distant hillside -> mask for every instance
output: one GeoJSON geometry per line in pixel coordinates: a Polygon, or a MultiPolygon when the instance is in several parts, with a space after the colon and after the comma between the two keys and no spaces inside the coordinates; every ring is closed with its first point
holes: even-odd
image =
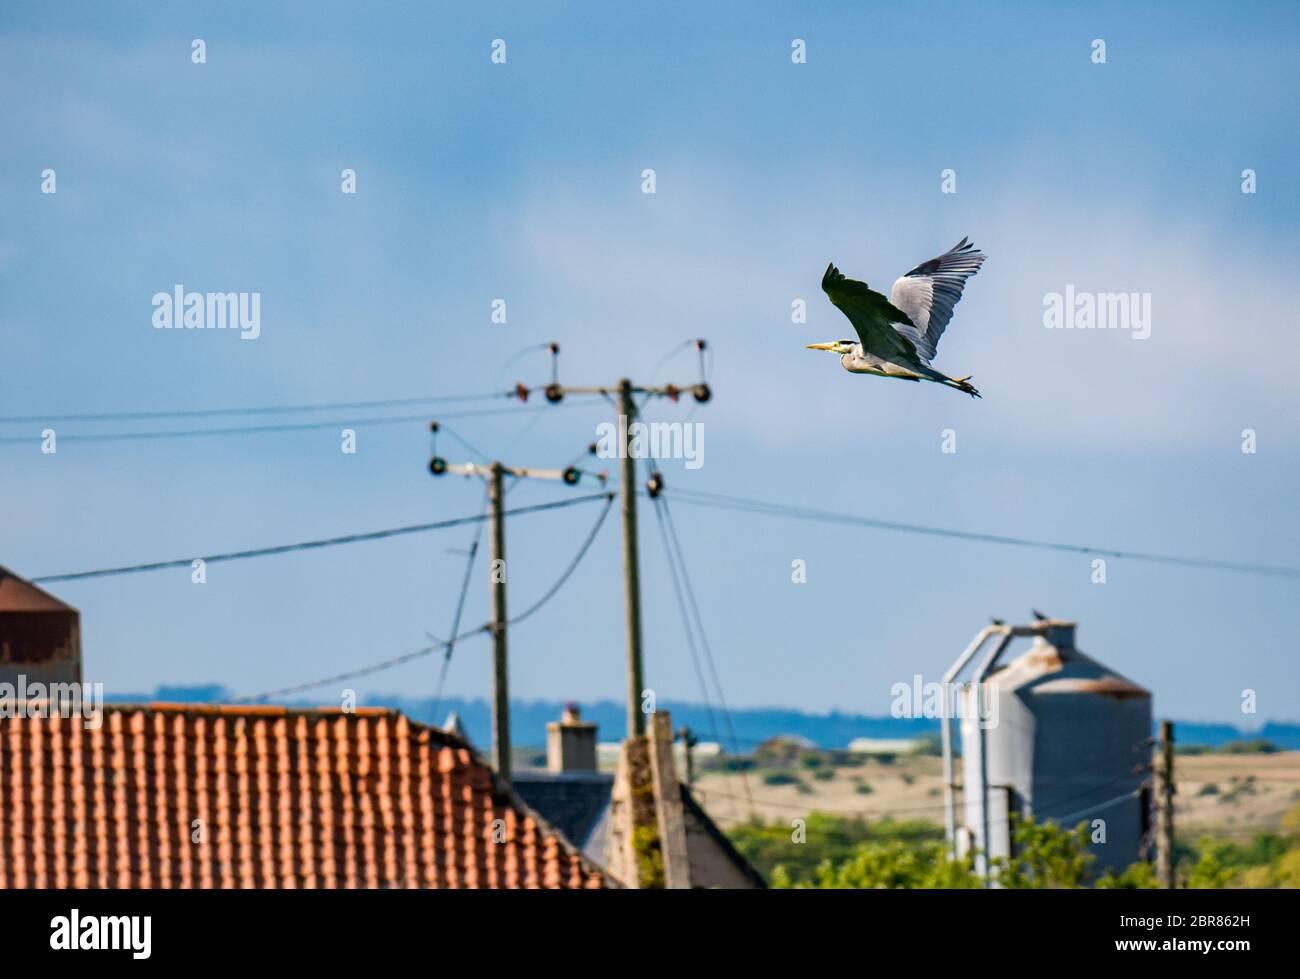
{"type": "MultiPolygon", "coordinates": [[[[731,711],[731,731],[721,715],[697,704],[661,702],[661,708],[671,712],[674,726],[688,725],[701,740],[719,740],[730,749],[734,743],[739,752],[746,752],[759,742],[777,734],[800,735],[825,748],[842,748],[855,738],[914,738],[939,729],[936,721],[928,719],[901,719],[845,713],[813,714],[786,708],[750,708],[731,711]]],[[[487,747],[491,738],[490,706],[485,699],[444,698],[435,713],[432,699],[379,696],[366,699],[362,705],[398,708],[416,721],[439,725],[455,710],[474,743],[487,747]]],[[[1177,741],[1183,745],[1199,744],[1214,747],[1246,738],[1268,740],[1283,750],[1300,750],[1300,724],[1269,722],[1249,732],[1224,723],[1175,722],[1177,741]]],[[[564,703],[557,701],[512,701],[511,722],[514,742],[521,746],[543,746],[547,722],[560,718],[564,703]]],[[[122,702],[151,700],[196,703],[230,702],[234,695],[222,686],[211,685],[195,687],[158,687],[153,694],[109,695],[109,701],[122,702]]],[[[611,701],[600,701],[581,705],[583,718],[598,724],[600,740],[619,740],[626,727],[625,705],[611,701]]],[[[298,701],[295,706],[314,706],[313,701],[298,701]]]]}

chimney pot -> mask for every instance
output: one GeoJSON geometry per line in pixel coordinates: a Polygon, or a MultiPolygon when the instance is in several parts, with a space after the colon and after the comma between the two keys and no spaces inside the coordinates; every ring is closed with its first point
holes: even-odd
{"type": "Polygon", "coordinates": [[[566,704],[560,721],[547,723],[547,766],[549,771],[559,773],[597,770],[597,724],[581,721],[579,705],[572,702],[566,704]]]}

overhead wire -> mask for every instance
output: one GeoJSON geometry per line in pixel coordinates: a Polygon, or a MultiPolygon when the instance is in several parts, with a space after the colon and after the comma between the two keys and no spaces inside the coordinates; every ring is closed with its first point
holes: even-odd
{"type": "Polygon", "coordinates": [[[497,383],[501,383],[507,369],[529,354],[539,351],[548,349],[552,346],[552,342],[544,342],[544,343],[529,345],[517,351],[506,360],[502,365],[497,376],[497,383]]]}
{"type": "Polygon", "coordinates": [[[867,517],[856,514],[823,510],[690,489],[677,488],[665,492],[688,504],[833,524],[838,526],[853,525],[875,529],[1014,546],[1085,554],[1233,572],[1300,578],[1300,567],[1260,564],[1154,553],[1058,542],[1006,535],[967,531],[867,517]]]}
{"type": "MultiPolygon", "coordinates": [[[[446,649],[435,690],[433,713],[436,715],[439,708],[456,642],[455,636],[459,625],[461,614],[467,595],[471,571],[485,524],[479,523],[468,554],[466,571],[451,632],[453,637],[446,649]]],[[[461,444],[474,453],[484,462],[489,462],[487,455],[439,421],[436,431],[445,431],[461,444]]],[[[516,435],[508,445],[513,445],[528,431],[533,428],[542,415],[539,411],[516,435]]],[[[511,472],[511,481],[504,489],[505,498],[523,481],[523,477],[511,472]]],[[[488,505],[488,499],[485,492],[485,512],[488,505]]],[[[604,517],[603,513],[597,524],[597,530],[604,517]]],[[[564,468],[571,468],[573,463],[564,468]]]]}
{"type": "MultiPolygon", "coordinates": [[[[464,631],[448,640],[436,642],[408,653],[349,671],[320,679],[247,696],[236,698],[236,702],[254,702],[301,693],[331,684],[377,673],[445,649],[465,639],[490,632],[492,627],[489,622],[476,628],[464,631]]],[[[583,499],[605,498],[606,503],[576,555],[568,564],[554,584],[524,612],[508,620],[507,625],[518,624],[532,615],[558,594],[590,549],[611,507],[614,494],[605,493],[583,499]]]]}
{"type": "MultiPolygon", "coordinates": [[[[423,647],[409,653],[360,668],[317,680],[256,694],[232,698],[233,703],[251,703],[268,700],[273,697],[283,697],[305,692],[324,686],[377,673],[431,654],[447,645],[446,641],[423,647]]],[[[475,630],[455,638],[462,639],[483,630],[475,630]]]]}
{"type": "MultiPolygon", "coordinates": [[[[468,594],[472,573],[486,521],[480,521],[476,526],[467,557],[465,569],[450,631],[451,639],[446,642],[445,651],[436,685],[431,714],[436,721],[451,660],[459,632],[460,624],[468,594]]],[[[484,496],[483,515],[486,516],[489,505],[489,498],[485,487],[484,496]]]]}
{"type": "MultiPolygon", "coordinates": [[[[700,640],[702,649],[719,698],[720,709],[734,750],[739,751],[739,744],[736,738],[732,719],[716,666],[693,587],[685,562],[684,556],[666,497],[661,494],[659,501],[662,505],[669,538],[676,553],[688,601],[700,640]]],[[[745,790],[748,795],[750,790],[747,778],[744,779],[745,790]]]]}
{"type": "Polygon", "coordinates": [[[680,352],[688,347],[693,343],[698,341],[694,338],[688,338],[671,348],[654,366],[648,374],[652,377],[657,376],[658,371],[680,352]]]}
{"type": "MultiPolygon", "coordinates": [[[[713,736],[717,741],[718,733],[703,672],[700,668],[699,650],[703,650],[719,701],[720,708],[734,751],[739,752],[739,746],[730,714],[691,582],[666,499],[661,494],[652,498],[667,554],[671,574],[688,639],[688,646],[705,701],[713,736]],[[692,619],[699,642],[698,650],[691,633],[692,619]],[[688,597],[688,602],[681,601],[683,592],[688,597]],[[689,606],[694,616],[687,616],[686,611],[689,606]]],[[[752,795],[747,775],[742,770],[740,774],[746,796],[752,795]]],[[[634,406],[635,419],[642,418],[643,403],[634,406]]]]}
{"type": "Polygon", "coordinates": [[[576,555],[557,580],[541,597],[523,612],[507,620],[507,624],[512,626],[524,621],[542,608],[558,592],[574,573],[594,542],[612,506],[614,499],[614,493],[605,493],[606,504],[600,513],[576,555]]]}
{"type": "MultiPolygon", "coordinates": [[[[192,566],[194,560],[203,560],[206,564],[260,557],[381,539],[448,528],[481,522],[487,519],[486,513],[445,520],[281,545],[230,552],[194,558],[184,558],[96,570],[32,577],[31,582],[40,584],[145,572],[170,568],[192,566]]],[[[608,497],[606,493],[598,493],[525,506],[505,511],[505,516],[513,516],[565,508],[608,497]]]]}
{"type": "Polygon", "coordinates": [[[324,410],[350,410],[384,408],[419,404],[460,403],[512,397],[514,392],[499,391],[483,394],[449,395],[373,400],[324,402],[290,405],[248,406],[219,408],[68,413],[36,415],[14,415],[0,416],[0,424],[33,423],[73,421],[95,421],[197,417],[241,416],[264,414],[300,413],[324,410]]]}
{"type": "MultiPolygon", "coordinates": [[[[941,803],[873,809],[850,809],[800,804],[759,797],[754,800],[758,805],[793,811],[818,812],[867,818],[891,819],[899,815],[942,811],[946,809],[946,803],[941,803]]],[[[1107,788],[1133,777],[1131,773],[1098,785],[1089,785],[1080,790],[1049,802],[1035,801],[1035,810],[1041,810],[1050,806],[1059,806],[1079,799],[1101,788],[1107,788]]],[[[1065,817],[1049,817],[1061,823],[1068,819],[1075,819],[1095,809],[1115,804],[1118,799],[1141,793],[1141,785],[1119,797],[1095,804],[1065,817]]],[[[703,794],[727,795],[722,791],[698,785],[691,790],[703,794]]],[[[998,822],[994,818],[991,823],[998,822]]]]}
{"type": "MultiPolygon", "coordinates": [[[[653,502],[657,523],[669,568],[674,593],[694,670],[705,709],[710,736],[715,743],[721,743],[718,726],[714,714],[711,696],[701,663],[700,655],[695,636],[695,631],[687,607],[675,557],[668,537],[659,498],[655,498],[653,502]]],[[[749,802],[751,816],[753,813],[753,801],[746,775],[742,769],[740,774],[745,795],[749,802]]],[[[729,781],[734,771],[729,767],[723,770],[729,781]]],[[[732,737],[732,748],[738,752],[738,742],[732,737]]],[[[686,750],[690,751],[690,745],[685,745],[686,750]]]]}
{"type": "MultiPolygon", "coordinates": [[[[135,431],[56,433],[59,442],[103,442],[278,433],[339,428],[390,425],[429,420],[427,414],[388,416],[355,419],[349,418],[304,422],[294,422],[265,425],[135,431]]],[[[578,406],[585,402],[566,402],[559,405],[518,406],[460,411],[441,414],[440,420],[446,418],[461,418],[533,413],[578,406]]],[[[0,436],[0,445],[33,444],[41,441],[41,435],[0,436]]]]}
{"type": "MultiPolygon", "coordinates": [[[[714,714],[711,697],[705,678],[695,637],[695,632],[690,618],[680,580],[676,562],[669,540],[658,498],[652,500],[658,528],[668,564],[673,590],[682,620],[683,629],[705,709],[710,735],[715,742],[720,742],[717,723],[714,714]]],[[[734,748],[738,747],[736,739],[732,738],[734,748]]]]}
{"type": "Polygon", "coordinates": [[[465,448],[484,462],[488,461],[488,457],[483,451],[460,435],[455,431],[445,425],[445,424],[440,418],[438,421],[439,431],[444,432],[465,448]]]}

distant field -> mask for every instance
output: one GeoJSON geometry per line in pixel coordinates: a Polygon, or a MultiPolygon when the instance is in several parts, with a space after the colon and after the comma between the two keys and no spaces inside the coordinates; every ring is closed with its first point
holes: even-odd
{"type": "MultiPolygon", "coordinates": [[[[787,763],[762,764],[747,774],[704,772],[696,780],[695,793],[721,827],[728,827],[748,819],[751,811],[746,795],[745,780],[754,799],[753,810],[765,821],[788,821],[812,810],[865,817],[943,821],[942,762],[938,757],[905,755],[888,763],[864,758],[858,766],[830,766],[828,759],[811,768],[800,758],[787,763]]],[[[1226,754],[1181,755],[1176,758],[1176,824],[1180,836],[1204,834],[1242,839],[1254,831],[1277,829],[1282,812],[1300,801],[1300,751],[1267,754],[1230,755],[1226,754]]]]}

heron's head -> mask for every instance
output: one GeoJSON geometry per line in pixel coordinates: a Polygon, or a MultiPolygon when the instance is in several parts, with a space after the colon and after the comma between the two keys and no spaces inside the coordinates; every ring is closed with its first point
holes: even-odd
{"type": "Polygon", "coordinates": [[[853,341],[847,340],[839,340],[830,342],[807,345],[807,349],[819,350],[833,352],[839,355],[843,355],[853,352],[854,346],[853,341]]]}

